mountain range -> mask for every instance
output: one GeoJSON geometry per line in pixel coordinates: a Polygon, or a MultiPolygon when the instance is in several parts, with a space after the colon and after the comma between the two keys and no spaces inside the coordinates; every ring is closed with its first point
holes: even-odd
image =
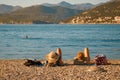
{"type": "Polygon", "coordinates": [[[0,4],[0,14],[3,14],[12,12],[18,10],[23,8],[20,6],[14,6],[2,4],[0,4]]]}
{"type": "Polygon", "coordinates": [[[81,10],[86,10],[91,8],[95,6],[96,5],[94,5],[90,3],[75,4],[71,4],[67,2],[63,1],[57,4],[53,4],[45,3],[41,5],[49,7],[53,6],[51,7],[55,6],[59,6],[68,8],[72,9],[81,10]]]}
{"type": "Polygon", "coordinates": [[[73,16],[83,11],[81,10],[76,10],[63,7],[58,6],[50,7],[43,6],[39,5],[35,6],[33,6],[24,8],[10,13],[9,14],[5,14],[0,16],[0,22],[5,23],[22,23],[20,24],[27,23],[31,23],[29,24],[36,23],[58,23],[58,22],[67,18],[71,16],[73,16]]]}
{"type": "Polygon", "coordinates": [[[13,6],[9,6],[5,5],[7,6],[4,5],[4,9],[2,6],[1,10],[0,19],[0,23],[14,24],[18,23],[16,24],[31,23],[29,24],[36,23],[59,23],[60,21],[73,16],[78,14],[79,13],[83,12],[85,10],[93,7],[95,5],[89,4],[91,3],[81,4],[75,4],[77,5],[73,4],[75,5],[66,2],[64,1],[62,2],[61,2],[57,4],[49,4],[47,3],[39,5],[34,5],[29,7],[25,7],[25,8],[20,7],[16,9],[14,8],[17,8],[13,6]],[[3,13],[5,14],[2,14],[3,13]]]}
{"type": "MultiPolygon", "coordinates": [[[[71,9],[82,10],[86,10],[91,8],[95,6],[96,5],[94,5],[90,3],[74,4],[71,4],[67,2],[63,1],[57,4],[53,4],[45,3],[41,4],[41,6],[52,7],[59,6],[71,9]]],[[[9,13],[23,8],[25,7],[18,6],[14,6],[10,5],[0,4],[0,14],[1,14],[9,13]]],[[[36,6],[38,5],[33,5],[36,6]]]]}
{"type": "Polygon", "coordinates": [[[50,23],[62,23],[79,24],[87,24],[104,23],[102,24],[110,23],[114,24],[115,23],[120,23],[120,0],[112,0],[106,3],[103,3],[99,5],[93,5],[88,3],[84,4],[71,4],[64,1],[57,4],[52,4],[46,3],[39,5],[35,5],[28,7],[23,8],[19,6],[10,6],[8,4],[6,8],[5,6],[7,5],[2,5],[2,8],[0,8],[1,11],[0,16],[0,23],[7,24],[38,24],[45,23],[43,24],[50,23]]]}

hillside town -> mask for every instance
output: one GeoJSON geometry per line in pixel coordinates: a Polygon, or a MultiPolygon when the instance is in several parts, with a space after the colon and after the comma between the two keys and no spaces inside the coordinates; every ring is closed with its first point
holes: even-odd
{"type": "Polygon", "coordinates": [[[83,17],[79,16],[81,17],[76,17],[72,19],[70,23],[73,24],[85,24],[83,23],[88,24],[94,24],[98,23],[109,24],[120,24],[120,16],[110,17],[104,17],[92,18],[91,16],[87,16],[83,17]]]}

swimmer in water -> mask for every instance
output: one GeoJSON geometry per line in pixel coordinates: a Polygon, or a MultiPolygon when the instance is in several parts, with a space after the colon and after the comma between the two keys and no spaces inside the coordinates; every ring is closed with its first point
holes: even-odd
{"type": "Polygon", "coordinates": [[[25,37],[26,38],[28,38],[27,34],[25,37]]]}

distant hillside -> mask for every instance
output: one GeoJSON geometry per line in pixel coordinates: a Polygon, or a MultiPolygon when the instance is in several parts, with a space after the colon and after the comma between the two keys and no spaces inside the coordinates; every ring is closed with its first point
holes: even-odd
{"type": "Polygon", "coordinates": [[[93,8],[95,6],[97,6],[90,3],[84,3],[82,4],[77,4],[73,5],[73,8],[71,9],[76,9],[83,10],[87,10],[93,8]]]}
{"type": "Polygon", "coordinates": [[[86,10],[91,8],[95,6],[96,5],[94,5],[90,3],[78,4],[71,4],[67,2],[63,1],[57,4],[53,4],[45,3],[41,5],[49,7],[54,6],[59,6],[68,8],[72,9],[81,10],[86,10]]]}
{"type": "Polygon", "coordinates": [[[34,23],[38,23],[36,24],[41,23],[59,23],[59,21],[60,21],[75,15],[83,11],[81,10],[76,10],[63,7],[59,6],[48,7],[39,5],[35,6],[33,6],[24,8],[10,13],[9,14],[0,16],[0,23],[7,23],[11,24],[20,23],[22,24],[27,23],[31,23],[29,24],[34,23]]]}
{"type": "Polygon", "coordinates": [[[66,20],[62,21],[62,23],[75,23],[73,24],[77,23],[75,24],[91,23],[120,23],[120,0],[113,0],[111,1],[106,3],[98,6],[92,9],[91,9],[79,14],[80,15],[77,15],[66,20]]]}
{"type": "Polygon", "coordinates": [[[10,13],[10,12],[18,10],[22,8],[23,7],[18,6],[14,6],[2,4],[0,4],[0,14],[10,13]]]}

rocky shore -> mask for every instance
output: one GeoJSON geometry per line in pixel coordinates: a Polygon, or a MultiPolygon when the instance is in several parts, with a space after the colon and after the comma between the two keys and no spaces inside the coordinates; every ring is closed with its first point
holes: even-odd
{"type": "Polygon", "coordinates": [[[64,60],[65,65],[63,66],[50,67],[38,66],[31,66],[29,67],[24,65],[25,61],[26,60],[0,60],[0,80],[120,80],[120,60],[110,60],[108,61],[112,64],[108,65],[99,65],[98,67],[103,70],[96,70],[94,71],[90,70],[91,68],[95,66],[96,65],[73,65],[73,61],[71,60],[64,60]]]}

